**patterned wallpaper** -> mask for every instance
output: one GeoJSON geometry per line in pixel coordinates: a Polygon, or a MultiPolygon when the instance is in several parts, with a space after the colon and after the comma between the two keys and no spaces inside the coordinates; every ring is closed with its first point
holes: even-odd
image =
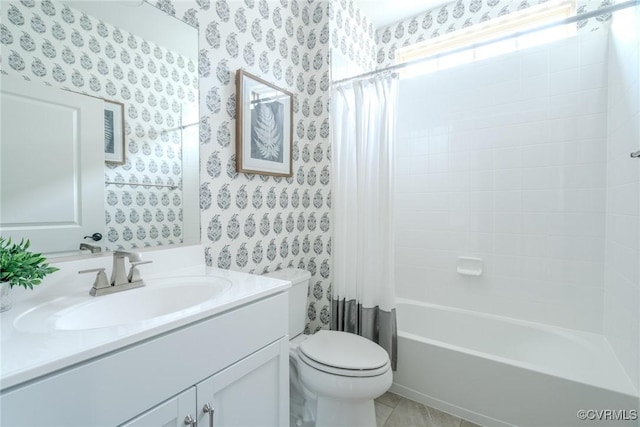
{"type": "Polygon", "coordinates": [[[202,236],[207,263],[217,267],[260,274],[289,266],[307,269],[312,275],[309,293],[307,333],[328,327],[330,316],[330,272],[331,250],[330,225],[331,192],[330,187],[329,90],[330,86],[328,17],[330,4],[326,1],[208,0],[182,1],[159,0],[155,6],[198,27],[200,36],[200,56],[199,60],[201,116],[200,135],[201,177],[200,199],[202,236]],[[235,73],[240,67],[294,93],[294,122],[293,178],[280,178],[235,172],[235,134],[236,104],[235,73]]]}
{"type": "Polygon", "coordinates": [[[353,0],[331,0],[330,19],[329,26],[331,33],[331,54],[333,60],[340,54],[343,63],[355,65],[357,72],[363,72],[374,69],[374,61],[376,49],[375,34],[375,29],[373,25],[358,7],[355,6],[353,0]]]}
{"type": "MultiPolygon", "coordinates": [[[[397,49],[483,22],[548,1],[546,0],[457,0],[435,9],[426,11],[422,14],[393,24],[389,26],[377,29],[375,36],[377,47],[375,58],[376,68],[383,68],[394,64],[397,49]]],[[[583,13],[613,4],[612,0],[577,0],[577,13],[583,13]]],[[[578,22],[579,31],[592,31],[600,27],[609,17],[592,19],[578,22]]]]}
{"type": "Polygon", "coordinates": [[[2,22],[0,26],[0,36],[2,60],[0,72],[90,95],[125,103],[126,164],[122,165],[105,164],[105,181],[140,185],[107,184],[105,188],[105,238],[97,244],[112,249],[151,246],[182,242],[182,190],[147,186],[143,184],[181,185],[182,172],[180,132],[168,131],[180,126],[182,104],[197,102],[197,78],[196,61],[187,58],[60,3],[49,0],[2,1],[2,22]]]}

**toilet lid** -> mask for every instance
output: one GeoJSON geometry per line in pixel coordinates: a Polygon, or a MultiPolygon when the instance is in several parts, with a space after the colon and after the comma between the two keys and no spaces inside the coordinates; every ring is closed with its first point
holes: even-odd
{"type": "Polygon", "coordinates": [[[385,372],[389,361],[388,353],[377,344],[367,339],[357,335],[345,332],[321,330],[300,343],[299,348],[300,353],[312,361],[329,368],[335,368],[339,370],[372,371],[367,375],[378,375],[382,367],[385,372]]]}

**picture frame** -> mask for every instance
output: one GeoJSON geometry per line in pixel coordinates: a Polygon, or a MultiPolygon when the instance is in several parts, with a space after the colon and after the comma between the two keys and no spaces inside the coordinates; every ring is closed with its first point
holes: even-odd
{"type": "Polygon", "coordinates": [[[284,177],[291,177],[293,173],[293,161],[292,157],[293,139],[293,94],[239,68],[236,74],[237,105],[236,136],[236,172],[284,177]]]}
{"type": "Polygon", "coordinates": [[[104,146],[105,162],[115,164],[125,164],[124,135],[124,104],[119,102],[104,99],[104,146]]]}

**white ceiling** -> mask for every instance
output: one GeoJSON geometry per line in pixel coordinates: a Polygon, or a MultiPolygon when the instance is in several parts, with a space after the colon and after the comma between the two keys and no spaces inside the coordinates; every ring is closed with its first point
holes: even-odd
{"type": "Polygon", "coordinates": [[[354,0],[354,5],[359,8],[371,21],[375,28],[383,27],[395,22],[406,19],[442,5],[452,2],[454,0],[354,0]]]}

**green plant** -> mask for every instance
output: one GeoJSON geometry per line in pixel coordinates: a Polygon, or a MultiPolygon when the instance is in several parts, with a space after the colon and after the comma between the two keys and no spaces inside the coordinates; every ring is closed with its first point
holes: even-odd
{"type": "Polygon", "coordinates": [[[50,266],[44,262],[47,260],[39,253],[34,253],[27,250],[30,245],[30,241],[22,239],[20,243],[12,243],[10,238],[7,239],[0,237],[0,282],[9,282],[10,287],[17,286],[32,289],[34,285],[40,284],[43,277],[58,270],[58,268],[50,266]]]}

